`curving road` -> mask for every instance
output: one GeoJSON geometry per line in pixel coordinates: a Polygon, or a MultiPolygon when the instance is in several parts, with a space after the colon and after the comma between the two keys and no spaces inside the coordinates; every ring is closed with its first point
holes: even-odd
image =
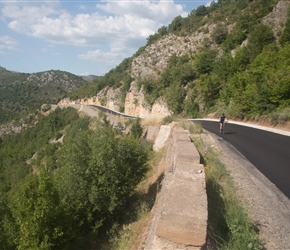
{"type": "Polygon", "coordinates": [[[125,118],[129,118],[134,119],[139,118],[136,116],[128,115],[124,113],[118,112],[110,109],[103,106],[90,104],[89,106],[88,104],[88,106],[96,108],[103,112],[111,114],[118,116],[121,116],[125,118]]]}
{"type": "Polygon", "coordinates": [[[216,134],[219,134],[221,138],[230,143],[258,168],[261,173],[262,173],[273,183],[290,199],[290,136],[287,136],[259,129],[230,123],[227,123],[226,127],[225,134],[221,135],[219,131],[219,125],[218,121],[194,120],[200,122],[204,129],[216,134]]]}

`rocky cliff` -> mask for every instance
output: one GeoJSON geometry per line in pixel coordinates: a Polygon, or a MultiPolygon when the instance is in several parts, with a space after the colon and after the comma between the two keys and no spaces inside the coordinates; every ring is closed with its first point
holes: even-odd
{"type": "MultiPolygon", "coordinates": [[[[167,116],[172,114],[165,101],[161,98],[157,99],[151,106],[145,101],[145,94],[143,90],[137,87],[137,79],[144,79],[154,81],[159,77],[166,67],[170,58],[172,55],[181,56],[188,54],[194,56],[201,52],[205,47],[218,50],[219,57],[224,53],[222,49],[215,41],[213,34],[217,28],[217,25],[223,25],[229,34],[233,29],[236,23],[230,23],[226,20],[215,23],[205,16],[203,21],[204,25],[191,34],[180,36],[170,33],[160,39],[156,42],[147,46],[142,53],[132,59],[130,74],[133,80],[130,88],[126,95],[125,102],[120,104],[120,96],[121,88],[114,89],[112,88],[106,88],[98,93],[98,95],[94,97],[71,102],[70,100],[66,99],[59,102],[63,105],[69,105],[70,103],[89,104],[101,105],[119,112],[122,106],[125,113],[129,115],[137,116],[144,118],[151,116],[167,116]]],[[[270,26],[277,40],[282,33],[288,18],[288,9],[290,4],[290,0],[280,0],[273,11],[262,19],[262,23],[270,26]]],[[[246,39],[240,46],[244,46],[248,43],[246,39]]],[[[235,48],[230,55],[235,56],[235,48]]]]}

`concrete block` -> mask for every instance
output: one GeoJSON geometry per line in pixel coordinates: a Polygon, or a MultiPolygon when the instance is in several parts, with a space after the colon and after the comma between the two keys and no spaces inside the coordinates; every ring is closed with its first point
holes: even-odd
{"type": "Polygon", "coordinates": [[[203,164],[194,163],[190,163],[182,161],[177,161],[176,168],[175,167],[174,177],[176,178],[180,178],[194,180],[202,179],[204,182],[204,168],[203,164]]]}
{"type": "Polygon", "coordinates": [[[208,216],[207,209],[207,201],[204,171],[197,172],[193,172],[203,167],[201,164],[188,164],[188,166],[177,168],[178,169],[163,195],[165,197],[163,207],[156,231],[156,235],[173,242],[183,244],[185,245],[200,246],[204,245],[206,241],[207,225],[207,220],[208,216]]]}
{"type": "Polygon", "coordinates": [[[189,142],[191,141],[189,136],[186,132],[182,131],[184,132],[174,132],[173,134],[173,138],[175,144],[177,141],[189,141],[189,142]]]}
{"type": "Polygon", "coordinates": [[[200,156],[197,150],[192,142],[186,141],[177,141],[174,145],[175,150],[174,151],[174,170],[176,167],[177,161],[191,162],[196,163],[200,163],[200,156]]]}
{"type": "Polygon", "coordinates": [[[160,128],[160,129],[154,144],[153,147],[153,148],[155,151],[159,151],[162,147],[163,148],[171,133],[171,126],[167,125],[162,125],[160,128]]]}
{"type": "Polygon", "coordinates": [[[146,132],[145,131],[146,139],[152,142],[156,142],[155,141],[158,135],[160,128],[159,126],[148,126],[146,132]]]}
{"type": "Polygon", "coordinates": [[[206,241],[206,224],[203,224],[203,221],[199,221],[195,218],[190,218],[186,216],[178,215],[164,215],[162,220],[159,222],[156,233],[158,237],[164,238],[175,243],[193,246],[203,246],[206,241]]]}
{"type": "Polygon", "coordinates": [[[169,168],[173,170],[165,172],[165,177],[163,181],[162,187],[153,222],[151,226],[152,232],[147,239],[145,250],[158,250],[165,249],[169,250],[186,249],[197,249],[201,250],[206,243],[208,212],[208,206],[206,190],[204,167],[200,162],[200,156],[194,145],[190,140],[188,133],[184,129],[180,128],[174,128],[167,153],[169,168]]]}

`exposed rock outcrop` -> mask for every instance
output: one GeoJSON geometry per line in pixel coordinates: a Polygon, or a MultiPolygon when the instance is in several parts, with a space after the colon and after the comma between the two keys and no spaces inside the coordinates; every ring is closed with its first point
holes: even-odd
{"type": "Polygon", "coordinates": [[[285,23],[287,22],[288,16],[288,9],[290,5],[290,1],[288,0],[282,0],[278,2],[278,3],[271,13],[266,16],[263,20],[262,22],[267,25],[271,26],[273,31],[276,38],[279,36],[279,32],[281,34],[285,27],[285,23]]]}
{"type": "MultiPolygon", "coordinates": [[[[133,82],[129,92],[127,94],[125,100],[124,108],[125,112],[124,113],[128,115],[137,116],[141,118],[158,117],[163,117],[171,115],[171,113],[166,103],[162,99],[158,99],[152,106],[148,105],[145,100],[144,95],[141,91],[137,91],[133,82]]],[[[104,92],[101,93],[96,96],[89,98],[74,100],[70,100],[68,97],[62,100],[57,104],[62,107],[76,105],[76,104],[83,105],[93,105],[102,106],[120,112],[120,104],[118,98],[119,93],[119,89],[114,90],[109,88],[105,95],[104,92]]]]}
{"type": "MultiPolygon", "coordinates": [[[[100,105],[119,112],[123,109],[125,114],[146,118],[152,116],[164,117],[172,114],[166,103],[162,98],[158,99],[151,105],[146,102],[145,93],[136,87],[136,83],[137,79],[145,79],[154,81],[159,78],[162,73],[167,66],[169,60],[173,55],[180,56],[188,54],[195,56],[200,50],[206,46],[212,49],[218,49],[218,56],[222,56],[224,52],[214,41],[212,36],[217,28],[223,26],[229,34],[234,28],[235,23],[227,24],[225,19],[225,22],[213,23],[207,22],[197,30],[191,34],[183,36],[178,36],[172,33],[163,37],[155,43],[151,44],[145,48],[143,52],[132,60],[130,73],[133,79],[130,89],[126,95],[125,100],[120,98],[121,88],[116,89],[106,88],[101,91],[94,97],[76,101],[62,100],[59,104],[66,105],[76,103],[85,105],[90,104],[100,105]]],[[[271,26],[277,39],[284,29],[288,16],[288,9],[290,5],[290,0],[280,0],[276,6],[270,14],[263,18],[262,22],[267,25],[271,26]]],[[[246,46],[249,40],[245,40],[240,46],[246,46]]],[[[232,56],[235,57],[236,49],[231,51],[232,56]]]]}

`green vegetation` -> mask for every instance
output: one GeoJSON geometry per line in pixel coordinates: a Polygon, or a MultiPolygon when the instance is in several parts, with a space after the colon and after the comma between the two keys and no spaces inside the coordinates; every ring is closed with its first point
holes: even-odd
{"type": "Polygon", "coordinates": [[[150,221],[152,220],[152,211],[157,195],[160,191],[162,184],[163,177],[163,172],[160,172],[160,163],[164,160],[165,150],[161,150],[161,151],[154,153],[150,159],[149,164],[150,168],[146,176],[142,182],[138,186],[136,195],[131,197],[130,204],[131,204],[130,217],[131,217],[123,227],[121,231],[111,239],[111,243],[108,250],[112,249],[117,250],[132,250],[139,249],[143,247],[146,240],[148,225],[150,225],[150,221]]]}
{"type": "Polygon", "coordinates": [[[68,95],[73,100],[84,97],[88,97],[95,96],[99,91],[108,87],[111,87],[115,89],[120,87],[122,88],[122,92],[126,93],[129,90],[132,79],[130,75],[130,73],[132,58],[128,58],[124,60],[117,66],[117,67],[111,70],[106,74],[102,77],[95,79],[90,83],[80,88],[68,95]]]}
{"type": "Polygon", "coordinates": [[[21,73],[13,72],[0,68],[0,123],[7,122],[20,117],[24,117],[29,113],[40,107],[43,103],[51,104],[55,104],[68,93],[87,83],[86,81],[79,77],[67,72],[57,71],[49,71],[32,74],[21,73]]]}
{"type": "Polygon", "coordinates": [[[130,135],[124,135],[118,130],[113,129],[109,124],[98,121],[93,122],[87,117],[80,118],[75,110],[71,108],[62,110],[57,109],[46,117],[39,117],[39,121],[34,127],[26,129],[19,134],[8,136],[1,141],[0,164],[0,176],[1,180],[0,191],[0,244],[3,249],[96,249],[119,230],[120,226],[129,218],[125,215],[130,207],[130,200],[136,193],[136,187],[148,172],[148,161],[151,154],[151,145],[140,140],[140,121],[133,122],[134,132],[130,135]]]}
{"type": "MultiPolygon", "coordinates": [[[[272,11],[278,0],[265,1],[261,0],[252,1],[248,0],[235,1],[227,0],[219,0],[217,3],[213,2],[209,7],[201,6],[194,10],[185,18],[178,16],[167,27],[163,26],[153,35],[149,36],[146,46],[139,49],[133,57],[125,60],[116,68],[90,85],[86,85],[86,91],[71,94],[75,97],[91,96],[108,87],[116,88],[121,86],[120,103],[122,103],[131,81],[136,79],[139,90],[143,89],[147,103],[151,105],[159,98],[165,100],[174,115],[181,115],[185,117],[199,117],[222,110],[228,114],[232,119],[254,119],[265,118],[276,123],[277,113],[287,114],[289,111],[290,89],[289,69],[290,63],[288,59],[290,47],[289,42],[289,17],[283,32],[279,30],[275,39],[272,27],[262,24],[261,20],[272,11]],[[174,34],[180,36],[185,36],[191,34],[201,28],[205,32],[209,32],[205,24],[214,26],[209,38],[205,39],[197,52],[190,52],[183,56],[172,55],[165,69],[159,73],[158,79],[148,77],[146,78],[130,79],[130,64],[135,57],[143,53],[146,47],[161,39],[168,34],[174,34]]],[[[287,115],[283,115],[283,122],[288,121],[287,115]]]]}
{"type": "MultiPolygon", "coordinates": [[[[60,98],[67,97],[75,100],[94,96],[111,88],[119,90],[118,102],[123,104],[131,83],[134,79],[139,89],[143,89],[147,103],[152,105],[158,99],[165,100],[175,117],[199,117],[212,113],[226,112],[228,117],[242,119],[267,118],[274,124],[290,122],[290,22],[289,16],[284,30],[278,31],[278,37],[274,37],[273,28],[261,23],[262,18],[271,12],[278,0],[219,0],[208,7],[201,6],[194,10],[185,18],[178,16],[166,27],[161,27],[156,34],[149,36],[146,46],[139,49],[133,57],[126,59],[118,66],[104,76],[86,84],[81,78],[61,72],[55,71],[32,74],[13,73],[0,68],[0,123],[9,121],[39,107],[44,103],[52,104],[58,102],[60,98]],[[173,34],[185,37],[200,29],[207,34],[210,29],[204,24],[215,24],[210,36],[200,44],[197,51],[182,56],[172,55],[165,69],[158,72],[158,78],[133,79],[131,75],[131,65],[133,58],[143,53],[146,47],[158,41],[168,34],[173,34]],[[39,79],[46,75],[54,75],[53,81],[48,83],[39,79]]],[[[41,116],[37,117],[37,123],[18,134],[8,135],[0,140],[0,244],[3,249],[98,249],[122,248],[122,244],[126,244],[126,237],[131,239],[130,232],[125,230],[120,233],[121,225],[127,225],[144,216],[153,207],[154,197],[149,191],[145,194],[137,191],[141,182],[148,173],[148,162],[152,155],[151,145],[140,138],[143,133],[140,120],[131,120],[125,125],[119,124],[116,129],[112,128],[103,114],[103,122],[85,117],[79,117],[75,109],[57,109],[45,117],[41,116]],[[124,126],[131,126],[131,135],[123,135],[124,126]]],[[[235,195],[235,188],[225,168],[211,150],[203,151],[204,147],[201,141],[195,141],[203,158],[206,167],[207,189],[209,196],[209,218],[212,228],[211,234],[214,245],[221,249],[261,249],[254,227],[235,195]]],[[[186,128],[193,133],[201,133],[203,128],[190,126],[186,128]]],[[[161,176],[150,189],[157,191],[161,176]]],[[[170,116],[164,118],[163,123],[169,123],[174,119],[170,116]]],[[[27,121],[31,123],[36,119],[28,116],[27,121]]],[[[50,110],[47,105],[43,110],[50,110]]]]}
{"type": "Polygon", "coordinates": [[[171,110],[177,114],[180,114],[184,108],[184,104],[183,102],[186,95],[186,92],[184,88],[186,84],[195,78],[195,73],[192,67],[192,64],[190,56],[177,57],[178,56],[173,55],[170,60],[167,67],[158,80],[148,79],[139,80],[137,84],[140,89],[142,85],[145,93],[145,99],[149,104],[153,104],[156,99],[163,96],[171,110]]]}

